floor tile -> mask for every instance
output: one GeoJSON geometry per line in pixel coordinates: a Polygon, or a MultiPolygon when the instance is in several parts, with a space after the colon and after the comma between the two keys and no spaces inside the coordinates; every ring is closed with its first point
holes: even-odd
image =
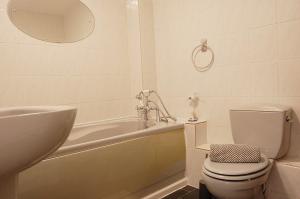
{"type": "Polygon", "coordinates": [[[184,196],[183,195],[183,199],[199,199],[199,191],[197,190],[195,190],[191,192],[184,196]]]}
{"type": "Polygon", "coordinates": [[[163,198],[164,199],[180,199],[185,195],[189,193],[189,192],[183,189],[181,189],[163,198]]]}
{"type": "Polygon", "coordinates": [[[178,190],[173,193],[172,193],[169,195],[164,197],[163,199],[215,199],[209,192],[204,184],[200,184],[200,190],[195,188],[191,186],[187,186],[182,188],[183,189],[178,190]]]}
{"type": "Polygon", "coordinates": [[[197,190],[197,189],[191,186],[185,186],[187,187],[183,187],[182,189],[188,192],[191,192],[197,190]]]}

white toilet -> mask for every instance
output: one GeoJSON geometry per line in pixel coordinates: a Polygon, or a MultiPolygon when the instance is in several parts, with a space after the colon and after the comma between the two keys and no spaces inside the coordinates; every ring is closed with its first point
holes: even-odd
{"type": "Polygon", "coordinates": [[[263,191],[273,164],[273,160],[279,159],[287,153],[289,145],[291,126],[291,108],[280,106],[251,106],[230,110],[231,127],[235,144],[245,144],[260,147],[262,155],[262,159],[260,163],[220,163],[212,162],[208,157],[204,163],[202,173],[203,179],[208,189],[213,195],[219,199],[258,199],[263,198],[263,191]]]}

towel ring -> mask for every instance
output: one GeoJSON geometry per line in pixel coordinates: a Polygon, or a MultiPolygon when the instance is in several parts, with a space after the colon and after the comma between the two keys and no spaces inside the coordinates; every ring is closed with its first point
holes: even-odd
{"type": "Polygon", "coordinates": [[[192,61],[193,65],[197,71],[202,72],[209,70],[212,66],[214,62],[214,53],[212,49],[207,45],[207,40],[203,40],[200,45],[196,46],[194,49],[192,53],[192,61]],[[197,55],[201,52],[206,52],[209,51],[211,53],[212,57],[210,63],[208,65],[204,66],[197,65],[196,60],[197,55]]]}

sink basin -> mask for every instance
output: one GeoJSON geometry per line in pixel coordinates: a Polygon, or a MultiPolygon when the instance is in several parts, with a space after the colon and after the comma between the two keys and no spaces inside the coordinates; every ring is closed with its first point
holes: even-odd
{"type": "Polygon", "coordinates": [[[65,106],[50,106],[48,107],[23,107],[0,109],[0,178],[9,175],[13,175],[37,163],[59,148],[64,143],[70,132],[73,126],[76,115],[76,108],[65,106]]]}

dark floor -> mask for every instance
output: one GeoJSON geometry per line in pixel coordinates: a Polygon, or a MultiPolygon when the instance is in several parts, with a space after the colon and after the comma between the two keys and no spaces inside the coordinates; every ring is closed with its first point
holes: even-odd
{"type": "Polygon", "coordinates": [[[200,183],[199,185],[199,189],[197,189],[191,186],[187,186],[163,198],[164,199],[216,199],[208,190],[205,184],[200,183]]]}
{"type": "Polygon", "coordinates": [[[187,186],[183,188],[174,192],[171,194],[163,198],[164,199],[199,199],[199,190],[195,188],[190,186],[187,186]]]}

